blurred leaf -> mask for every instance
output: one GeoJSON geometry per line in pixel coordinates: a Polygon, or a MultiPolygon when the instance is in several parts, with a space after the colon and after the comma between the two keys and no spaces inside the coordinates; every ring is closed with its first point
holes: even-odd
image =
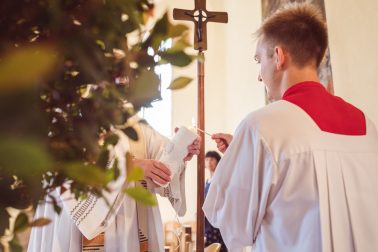
{"type": "Polygon", "coordinates": [[[176,25],[171,25],[169,26],[168,35],[173,38],[180,36],[189,29],[187,26],[180,24],[176,25]]]}
{"type": "Polygon", "coordinates": [[[2,237],[3,236],[6,229],[9,229],[10,225],[9,221],[10,217],[10,216],[7,210],[2,206],[0,206],[0,237],[2,237]]]}
{"type": "Polygon", "coordinates": [[[104,142],[105,146],[107,145],[111,145],[115,146],[118,143],[119,137],[117,134],[111,134],[106,137],[104,142]]]}
{"type": "Polygon", "coordinates": [[[106,168],[108,164],[109,160],[109,150],[105,149],[101,151],[96,163],[99,167],[104,168],[106,168]]]}
{"type": "Polygon", "coordinates": [[[101,40],[96,40],[96,44],[99,45],[102,50],[105,50],[106,47],[104,42],[101,40]]]}
{"type": "Polygon", "coordinates": [[[69,178],[73,179],[73,180],[86,185],[96,187],[101,187],[105,186],[110,182],[112,178],[106,171],[106,170],[100,168],[100,167],[93,165],[85,165],[79,162],[73,162],[75,163],[71,163],[63,164],[62,169],[62,170],[69,178]]]}
{"type": "Polygon", "coordinates": [[[162,59],[166,60],[169,63],[175,66],[183,67],[189,65],[192,61],[192,57],[186,54],[185,52],[181,51],[171,51],[170,50],[163,52],[159,53],[162,59]]]}
{"type": "Polygon", "coordinates": [[[162,17],[162,18],[157,21],[154,27],[154,29],[153,31],[154,35],[158,34],[162,35],[166,35],[168,32],[169,21],[168,18],[168,12],[166,12],[162,17]]]}
{"type": "Polygon", "coordinates": [[[55,197],[51,195],[49,195],[49,197],[52,201],[53,206],[54,210],[57,214],[60,214],[62,210],[63,209],[59,206],[57,201],[55,197]]]}
{"type": "Polygon", "coordinates": [[[168,89],[175,90],[181,89],[187,86],[193,79],[188,77],[179,77],[174,80],[173,80],[168,88],[168,89]]]}
{"type": "Polygon", "coordinates": [[[22,252],[23,249],[16,235],[15,235],[13,239],[7,244],[9,244],[9,248],[10,252],[22,252]]]}
{"type": "Polygon", "coordinates": [[[144,170],[142,168],[138,167],[134,167],[130,169],[131,171],[127,176],[127,181],[130,182],[142,180],[144,179],[144,170]]]}
{"type": "Polygon", "coordinates": [[[148,190],[141,186],[134,186],[136,187],[131,187],[126,189],[125,192],[132,198],[141,203],[145,205],[152,206],[153,206],[157,205],[157,201],[155,195],[148,191],[148,190]]]}
{"type": "Polygon", "coordinates": [[[132,84],[132,88],[130,91],[130,95],[128,99],[135,107],[139,107],[161,98],[160,91],[159,86],[160,88],[160,80],[156,73],[151,69],[147,71],[142,71],[140,75],[132,84]]]}
{"type": "Polygon", "coordinates": [[[52,167],[52,163],[48,153],[42,145],[36,141],[27,139],[20,139],[14,138],[0,137],[0,166],[6,171],[10,174],[15,174],[19,176],[23,179],[32,179],[30,180],[41,179],[38,175],[41,175],[52,167]]]}
{"type": "Polygon", "coordinates": [[[29,227],[28,226],[29,222],[28,217],[25,213],[21,212],[17,217],[14,226],[14,233],[20,232],[24,230],[29,227]]]}
{"type": "Polygon", "coordinates": [[[145,67],[154,66],[156,63],[154,59],[154,57],[143,51],[139,51],[136,56],[136,61],[137,61],[139,66],[145,67]]]}
{"type": "Polygon", "coordinates": [[[191,46],[191,45],[187,40],[182,38],[183,39],[178,40],[174,42],[171,48],[169,48],[169,52],[177,52],[182,51],[186,48],[191,46]]]}
{"type": "Polygon", "coordinates": [[[136,130],[132,127],[127,127],[121,130],[131,139],[135,141],[138,141],[138,136],[136,130]]]}
{"type": "Polygon", "coordinates": [[[41,46],[31,46],[15,49],[6,55],[0,62],[0,90],[14,90],[28,87],[36,84],[36,80],[39,80],[51,71],[57,58],[56,53],[51,47],[39,45],[41,46]]]}
{"type": "Polygon", "coordinates": [[[39,218],[35,220],[30,223],[29,226],[34,227],[41,227],[47,225],[51,223],[51,220],[46,218],[39,218]]]}
{"type": "Polygon", "coordinates": [[[118,166],[118,159],[115,159],[112,167],[109,171],[113,174],[110,175],[114,178],[112,179],[115,180],[119,177],[120,173],[120,170],[118,166]]]}

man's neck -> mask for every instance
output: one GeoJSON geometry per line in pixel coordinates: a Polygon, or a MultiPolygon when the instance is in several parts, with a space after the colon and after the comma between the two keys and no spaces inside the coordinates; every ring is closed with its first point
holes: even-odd
{"type": "Polygon", "coordinates": [[[312,66],[309,66],[301,68],[300,69],[294,66],[289,68],[284,72],[281,83],[281,88],[280,93],[281,91],[281,98],[287,89],[296,84],[301,82],[308,81],[320,82],[317,72],[316,68],[312,66]]]}

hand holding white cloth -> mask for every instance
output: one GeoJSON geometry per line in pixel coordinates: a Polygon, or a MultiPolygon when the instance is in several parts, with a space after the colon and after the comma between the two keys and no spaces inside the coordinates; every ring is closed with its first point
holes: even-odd
{"type": "MultiPolygon", "coordinates": [[[[197,135],[192,131],[183,126],[178,129],[178,131],[170,142],[165,145],[163,153],[159,160],[163,163],[170,169],[171,173],[171,178],[178,172],[177,168],[180,167],[184,159],[188,153],[188,146],[194,142],[197,138],[197,135]]],[[[168,186],[168,183],[163,185],[155,181],[153,182],[163,187],[168,186]]]]}

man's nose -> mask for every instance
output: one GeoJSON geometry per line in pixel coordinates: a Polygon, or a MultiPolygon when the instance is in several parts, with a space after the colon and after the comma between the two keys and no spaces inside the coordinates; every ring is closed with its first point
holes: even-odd
{"type": "Polygon", "coordinates": [[[262,82],[261,74],[258,74],[258,81],[261,82],[262,82]]]}

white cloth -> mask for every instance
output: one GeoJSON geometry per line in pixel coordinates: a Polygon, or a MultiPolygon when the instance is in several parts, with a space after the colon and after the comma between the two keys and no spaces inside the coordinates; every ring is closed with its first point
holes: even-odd
{"type": "Polygon", "coordinates": [[[247,116],[240,124],[230,145],[219,163],[203,207],[205,214],[212,225],[219,228],[226,245],[234,250],[246,246],[253,246],[253,251],[288,251],[292,252],[331,251],[347,252],[352,251],[378,251],[378,134],[373,124],[367,119],[367,136],[346,136],[322,132],[309,116],[297,106],[282,100],[269,105],[247,116]]]}
{"type": "MultiPolygon", "coordinates": [[[[52,219],[52,223],[41,228],[33,228],[29,242],[28,252],[81,252],[81,234],[75,223],[64,208],[60,215],[55,213],[52,205],[44,203],[37,207],[35,218],[44,217],[52,219]]],[[[89,236],[94,236],[102,231],[105,231],[105,252],[134,252],[139,251],[139,244],[135,201],[129,197],[123,196],[117,212],[113,218],[104,218],[108,221],[99,221],[96,223],[104,223],[97,228],[88,229],[89,236]],[[94,233],[90,230],[96,230],[94,233]]],[[[156,188],[154,191],[165,197],[168,197],[174,208],[180,216],[184,215],[186,211],[185,190],[185,166],[183,161],[180,167],[176,168],[179,172],[175,175],[167,188],[156,188]]],[[[163,230],[159,207],[148,207],[149,248],[153,251],[163,251],[163,230]]],[[[162,154],[164,147],[169,141],[167,138],[161,135],[147,125],[140,123],[143,132],[146,146],[147,159],[159,159],[162,154]]],[[[124,145],[128,141],[126,135],[122,135],[117,146],[124,145]]],[[[104,213],[98,218],[101,219],[109,213],[104,213]]],[[[55,196],[59,196],[58,192],[55,192],[55,196]]]]}

